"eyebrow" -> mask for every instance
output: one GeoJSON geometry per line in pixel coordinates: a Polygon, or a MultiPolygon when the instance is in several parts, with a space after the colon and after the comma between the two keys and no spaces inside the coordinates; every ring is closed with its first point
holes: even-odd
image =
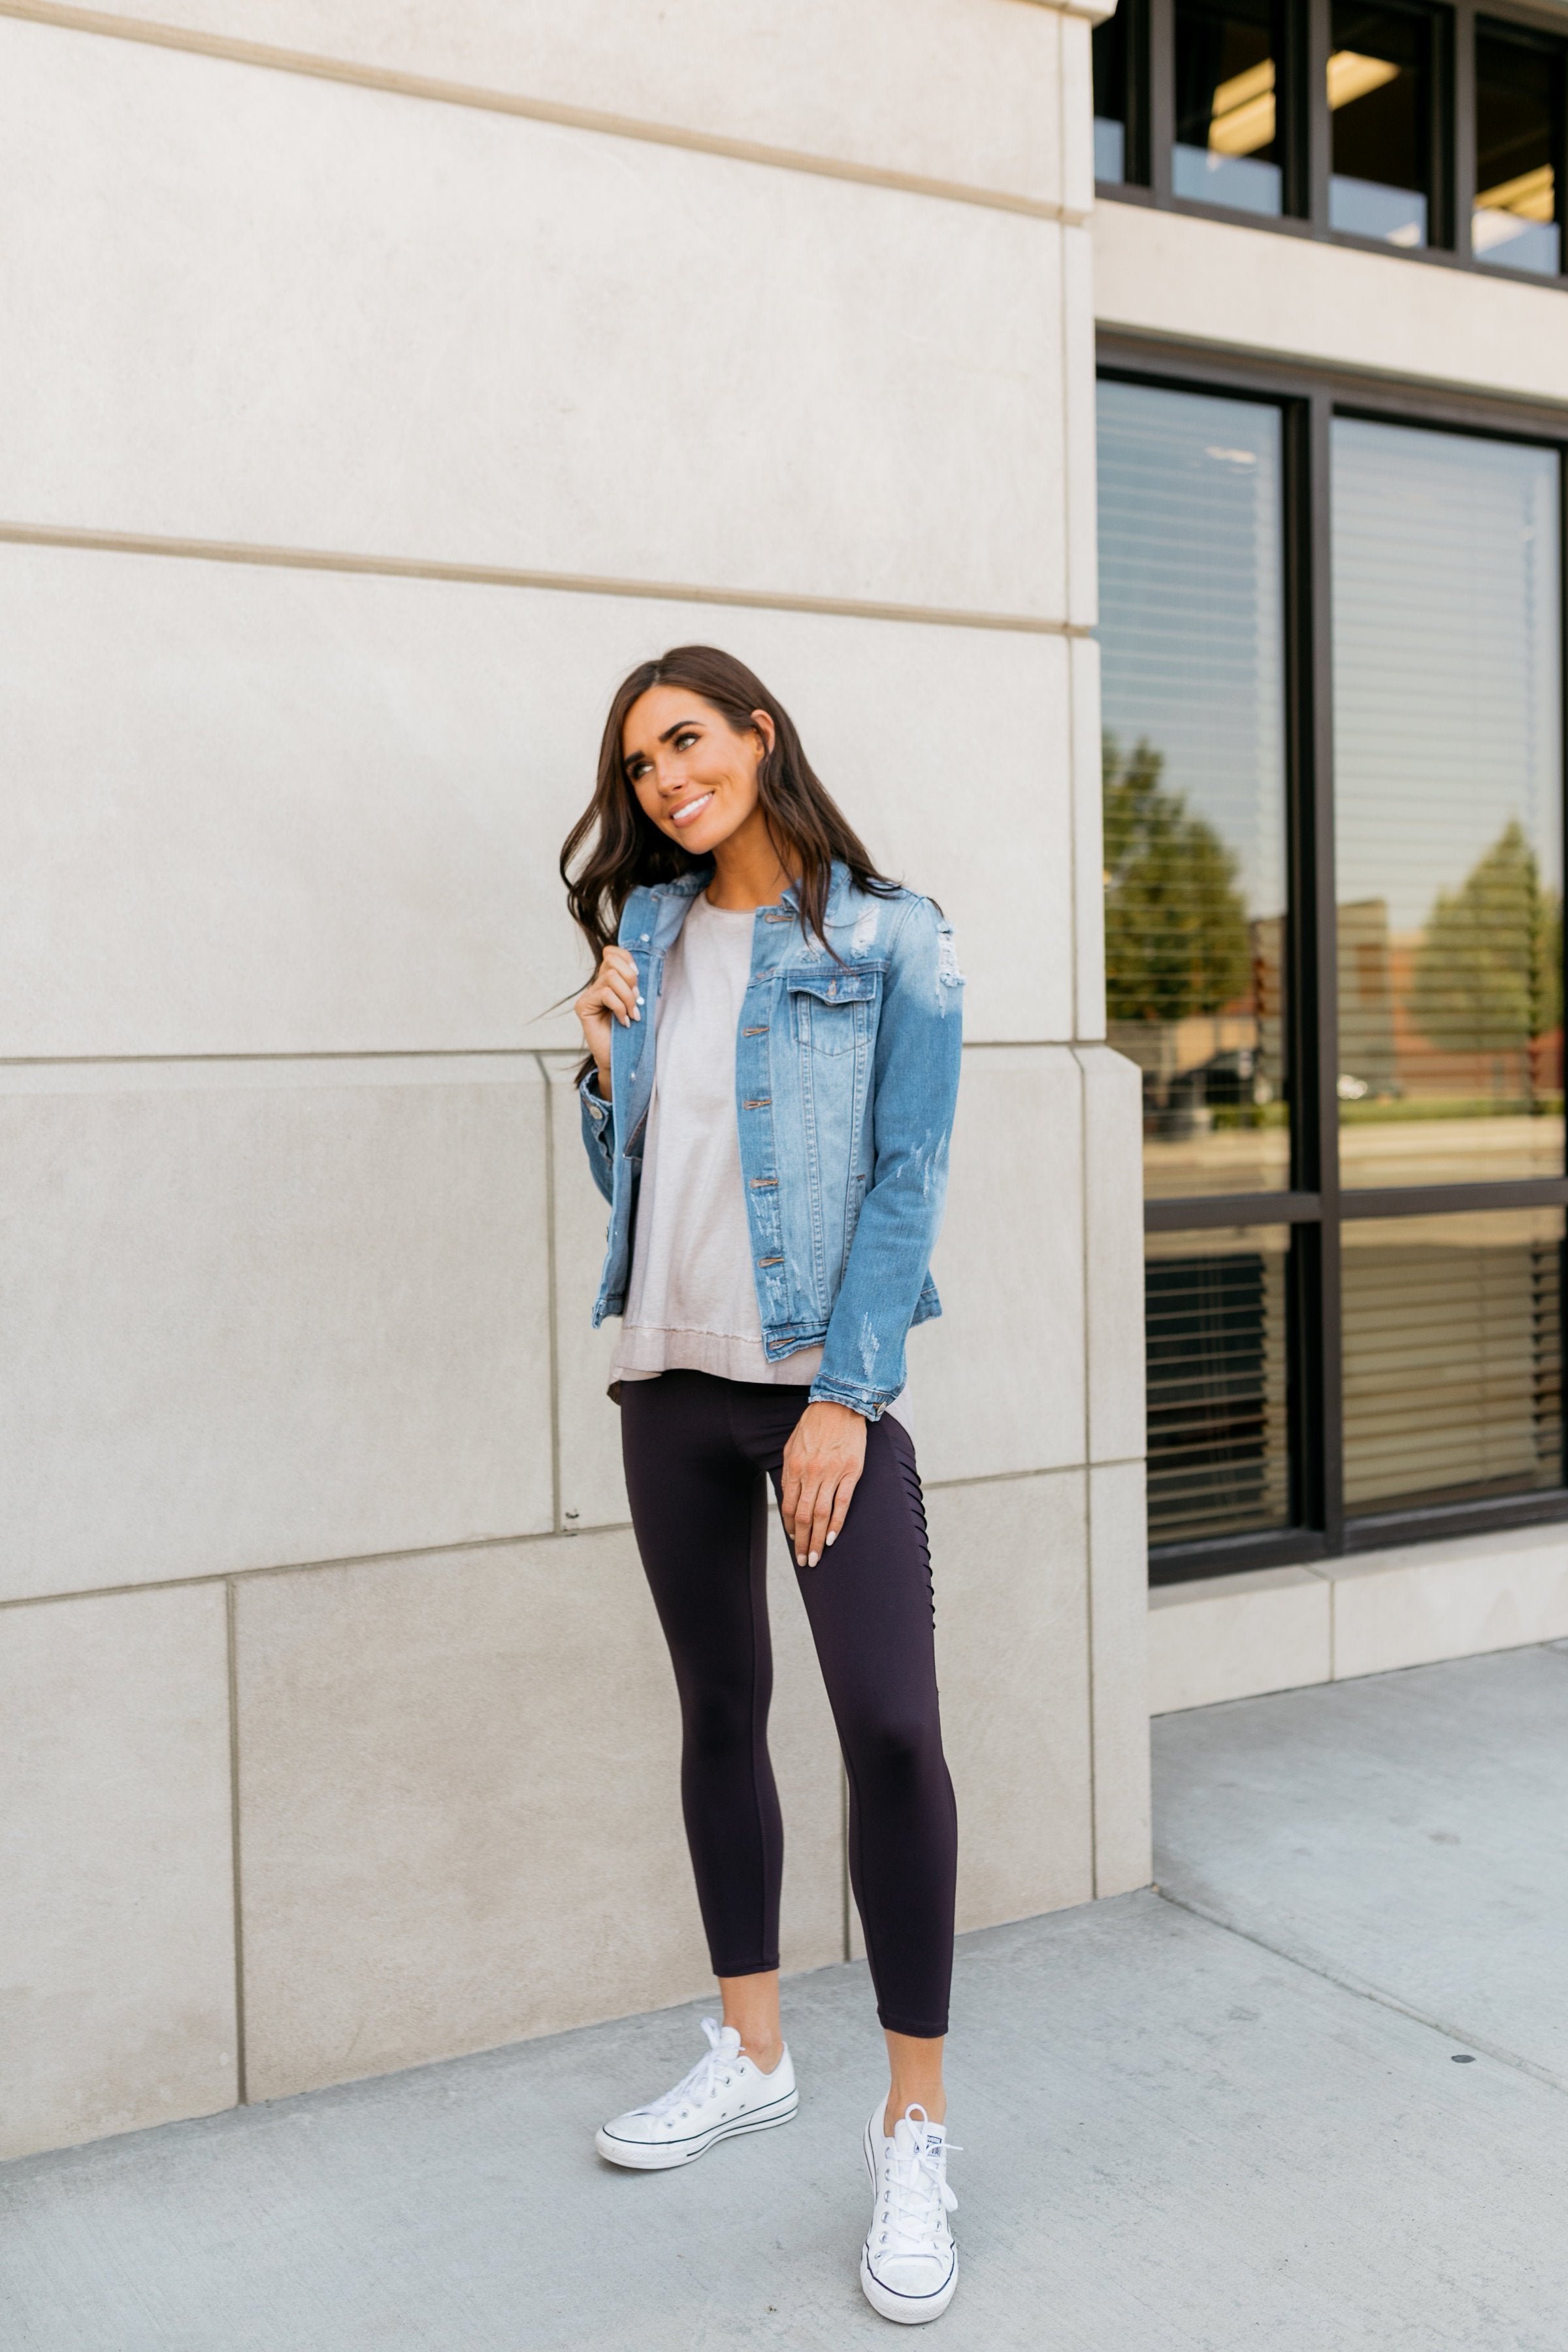
{"type": "MultiPolygon", "coordinates": [[[[682,719],[662,732],[657,740],[661,744],[667,744],[681,731],[700,727],[700,722],[691,719],[682,719]]],[[[633,760],[647,756],[639,751],[632,751],[623,755],[623,767],[628,766],[633,760]]]]}

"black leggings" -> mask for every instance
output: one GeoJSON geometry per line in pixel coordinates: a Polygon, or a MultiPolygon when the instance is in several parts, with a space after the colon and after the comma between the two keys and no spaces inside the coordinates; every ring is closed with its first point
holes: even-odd
{"type": "MultiPolygon", "coordinates": [[[[765,1736],[773,1671],[766,1601],[767,1476],[778,1495],[784,1448],[808,1400],[805,1389],[737,1382],[679,1370],[621,1386],[624,1460],[637,1544],[674,1664],[683,1718],[682,1802],[700,1903],[715,1974],[736,1977],[776,1969],[784,1831],[765,1736]]],[[[940,1732],[930,1560],[921,1487],[910,1437],[894,1419],[868,1423],[866,1463],[841,1534],[816,1568],[796,1570],[845,1760],[849,1786],[848,1861],[881,2021],[887,2030],[924,2038],[946,2033],[953,1935],[957,1815],[940,1732]]]]}

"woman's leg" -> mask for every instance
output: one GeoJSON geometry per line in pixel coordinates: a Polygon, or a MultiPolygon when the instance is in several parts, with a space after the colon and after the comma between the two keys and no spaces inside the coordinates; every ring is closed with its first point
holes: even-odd
{"type": "MultiPolygon", "coordinates": [[[[934,1652],[933,1604],[924,1508],[912,1444],[902,1425],[888,1417],[868,1426],[865,1467],[838,1540],[816,1569],[796,1570],[842,1747],[849,1784],[849,1867],[890,2058],[889,2127],[911,2103],[942,2120],[942,2055],[952,1971],[956,1861],[956,1810],[942,1743],[934,1652]]],[[[777,1485],[777,1458],[766,1463],[777,1485]]]]}
{"type": "Polygon", "coordinates": [[[684,1818],[710,1958],[723,1993],[725,2016],[761,2070],[771,2074],[778,2057],[778,1918],[783,1855],[782,1819],[765,1738],[773,1673],[765,1587],[766,1494],[756,1466],[735,1444],[729,1413],[731,1385],[700,1373],[676,1371],[621,1387],[623,1452],[635,1533],[674,1667],[683,1721],[681,1786],[684,1818]]]}

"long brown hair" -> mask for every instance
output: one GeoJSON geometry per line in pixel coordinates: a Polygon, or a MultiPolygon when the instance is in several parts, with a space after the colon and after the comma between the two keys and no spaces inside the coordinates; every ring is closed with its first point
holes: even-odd
{"type": "Polygon", "coordinates": [[[560,863],[571,913],[592,951],[595,966],[615,939],[625,903],[635,887],[675,879],[705,861],[663,834],[644,813],[625,773],[623,731],[628,710],[652,686],[668,685],[689,690],[719,711],[735,733],[756,732],[752,712],[763,711],[772,719],[775,739],[758,768],[759,798],[780,863],[799,869],[799,912],[803,933],[825,939],[824,921],[833,860],[840,860],[861,890],[889,896],[900,887],[877,872],[866,849],[808,762],[792,719],[754,674],[735,657],[711,646],[688,645],[637,666],[623,681],[613,698],[602,737],[594,796],[563,843],[560,863]],[[585,841],[589,851],[574,874],[572,866],[585,841]]]}

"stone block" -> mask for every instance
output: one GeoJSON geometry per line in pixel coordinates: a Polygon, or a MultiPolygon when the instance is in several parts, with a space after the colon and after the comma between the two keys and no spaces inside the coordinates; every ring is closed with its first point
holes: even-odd
{"type": "Polygon", "coordinates": [[[0,1609],[0,2158],[217,2111],[235,2103],[237,2083],[228,1696],[224,1587],[216,1583],[0,1609]]]}
{"type": "MultiPolygon", "coordinates": [[[[246,1579],[238,1588],[239,1769],[249,2080],[252,2096],[269,2097],[684,2000],[711,1985],[679,1814],[679,1713],[667,1654],[629,1531],[246,1579]]],[[[842,1808],[835,1744],[796,1595],[775,1575],[773,1605],[779,1656],[773,1744],[786,1819],[785,1968],[816,1966],[842,1953],[842,1808]]]]}
{"type": "Polygon", "coordinates": [[[944,1739],[958,1800],[960,1854],[958,1926],[963,1930],[1087,1901],[1093,1892],[1085,1493],[1081,1472],[998,1481],[928,1492],[944,1739]]]}
{"type": "Polygon", "coordinates": [[[1558,1639],[1568,1634],[1568,1530],[1552,1524],[1360,1555],[1322,1564],[1332,1592],[1335,1680],[1558,1639]]]}
{"type": "Polygon", "coordinates": [[[0,1273],[9,1305],[0,1389],[0,1598],[58,1592],[526,1533],[553,1524],[542,1080],[532,1056],[41,1066],[0,1073],[0,1150],[8,1184],[0,1273]]]}
{"type": "Polygon", "coordinates": [[[15,20],[0,21],[0,205],[37,225],[0,261],[7,336],[0,514],[53,525],[224,542],[1059,619],[1063,567],[1059,228],[1026,214],[619,137],[15,20]],[[685,282],[724,289],[722,330],[699,334],[671,315],[672,256],[685,282]]]}
{"type": "Polygon", "coordinates": [[[1080,1087],[1070,1048],[1008,1046],[966,1052],[954,1134],[946,1219],[932,1263],[944,1315],[910,1335],[910,1394],[922,1474],[930,1484],[1016,1474],[1081,1462],[1084,1449],[1083,1190],[1080,1087]]]}
{"type": "MultiPolygon", "coordinates": [[[[1048,204],[1059,192],[1058,131],[1051,100],[1056,73],[1053,14],[1008,0],[625,0],[613,11],[556,8],[541,0],[454,0],[438,9],[388,9],[374,0],[158,0],[158,24],[360,65],[372,72],[431,78],[507,97],[669,127],[674,134],[754,142],[862,169],[931,178],[1048,204]]],[[[104,14],[134,23],[144,16],[144,0],[112,0],[104,14]]]]}
{"type": "Polygon", "coordinates": [[[884,869],[939,898],[958,926],[971,1037],[1026,1040],[1072,1034],[1072,866],[1060,848],[1074,824],[1067,645],[1055,637],[910,624],[0,545],[0,693],[7,706],[6,791],[0,803],[0,1055],[59,1056],[427,1052],[579,1045],[569,1004],[587,969],[563,906],[555,851],[589,798],[604,714],[617,679],[638,660],[691,641],[725,645],[756,669],[800,725],[810,758],[884,869]],[[995,920],[997,839],[1030,875],[1028,921],[995,920]]]}
{"type": "Polygon", "coordinates": [[[1103,1898],[1147,1885],[1152,1875],[1149,1709],[1147,1549],[1143,1465],[1132,1462],[1093,1467],[1089,1473],[1089,1549],[1090,1589],[1095,1895],[1103,1898]]]}
{"type": "Polygon", "coordinates": [[[1149,1598],[1150,1709],[1155,1715],[1328,1681],[1332,1678],[1330,1583],[1322,1576],[1302,1568],[1290,1567],[1211,1578],[1152,1589],[1149,1598]]]}
{"type": "Polygon", "coordinates": [[[1083,1078],[1087,1174],[1085,1212],[1089,1457],[1096,1462],[1142,1457],[1145,1446],[1143,1233],[1142,1182],[1142,1101],[1139,1072],[1131,1063],[1104,1045],[1089,1045],[1076,1049],[1083,1078]]]}

